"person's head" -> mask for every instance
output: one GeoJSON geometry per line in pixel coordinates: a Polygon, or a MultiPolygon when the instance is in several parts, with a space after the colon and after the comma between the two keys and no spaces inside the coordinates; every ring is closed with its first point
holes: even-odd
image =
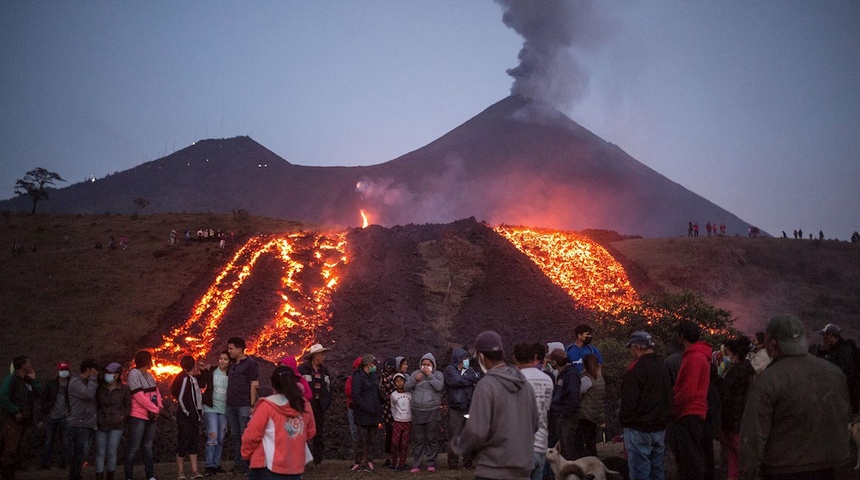
{"type": "Polygon", "coordinates": [[[765,336],[765,332],[763,331],[759,331],[754,334],[754,335],[752,339],[752,344],[755,349],[762,348],[764,347],[765,336]]]}
{"type": "Polygon", "coordinates": [[[749,351],[748,347],[744,339],[732,339],[723,344],[724,356],[732,363],[737,363],[743,360],[749,351]]]}
{"type": "Polygon", "coordinates": [[[519,366],[529,367],[534,365],[537,361],[537,357],[535,353],[534,344],[522,342],[515,345],[513,349],[513,356],[516,363],[519,366]]]}
{"type": "Polygon", "coordinates": [[[21,375],[26,374],[30,366],[30,361],[28,356],[22,355],[13,358],[12,366],[15,372],[21,375]]]}
{"type": "Polygon", "coordinates": [[[402,392],[404,388],[406,381],[406,376],[402,373],[397,372],[393,378],[394,385],[397,391],[402,392]]]}
{"type": "Polygon", "coordinates": [[[435,368],[435,358],[432,353],[428,353],[424,354],[421,359],[419,363],[420,369],[424,371],[428,371],[432,372],[435,368]]]}
{"type": "Polygon", "coordinates": [[[69,377],[70,373],[70,368],[69,363],[65,362],[60,362],[57,366],[58,374],[58,378],[65,379],[69,377]]]}
{"type": "Polygon", "coordinates": [[[195,358],[189,355],[186,355],[180,358],[180,366],[184,372],[189,373],[193,370],[196,363],[195,358]]]}
{"type": "Polygon", "coordinates": [[[231,362],[231,358],[228,351],[226,350],[220,353],[218,357],[218,368],[223,371],[227,370],[231,362]]]}
{"type": "Polygon", "coordinates": [[[121,378],[122,370],[122,366],[117,362],[112,362],[106,366],[103,370],[103,378],[106,384],[110,384],[119,383],[121,378]]]}
{"type": "Polygon", "coordinates": [[[360,368],[368,373],[374,373],[377,368],[377,361],[373,355],[368,353],[363,355],[362,354],[360,368]]]}
{"type": "Polygon", "coordinates": [[[765,332],[765,347],[770,357],[774,359],[783,356],[793,356],[806,354],[808,350],[803,324],[798,318],[792,315],[784,314],[773,317],[769,320],[765,332]]]}
{"type": "Polygon", "coordinates": [[[593,330],[592,327],[586,324],[581,324],[576,327],[574,332],[576,339],[576,343],[581,346],[582,345],[589,345],[592,341],[593,330]]]}
{"type": "Polygon", "coordinates": [[[701,333],[700,328],[695,322],[688,320],[681,320],[676,327],[676,331],[680,341],[685,347],[689,344],[695,343],[699,341],[701,333]]]}
{"type": "Polygon", "coordinates": [[[274,391],[286,397],[291,407],[299,411],[304,411],[305,405],[305,400],[302,388],[299,384],[295,372],[288,367],[282,365],[275,368],[272,374],[271,381],[274,391]]]}
{"type": "Polygon", "coordinates": [[[818,332],[822,337],[823,342],[827,344],[832,346],[838,343],[841,338],[841,329],[838,325],[832,324],[827,324],[823,329],[818,332]]]}
{"type": "Polygon", "coordinates": [[[563,370],[569,364],[569,360],[567,355],[565,351],[557,349],[550,352],[548,356],[548,359],[552,367],[557,370],[563,370]]]}
{"type": "Polygon", "coordinates": [[[479,363],[481,370],[485,372],[496,366],[503,364],[504,352],[503,342],[499,334],[493,331],[483,331],[476,337],[475,346],[475,350],[477,353],[479,363]]]}
{"type": "Polygon", "coordinates": [[[395,358],[396,367],[396,371],[400,373],[407,373],[409,365],[408,360],[406,357],[399,356],[395,358]]]}
{"type": "Polygon", "coordinates": [[[583,357],[583,366],[584,370],[589,376],[593,378],[597,378],[600,368],[597,356],[592,354],[588,354],[583,357]]]}
{"type": "Polygon", "coordinates": [[[306,354],[306,357],[310,362],[313,366],[317,367],[321,365],[325,362],[326,354],[330,349],[324,347],[320,344],[315,344],[311,346],[306,354]]]}
{"type": "Polygon", "coordinates": [[[539,342],[533,344],[532,347],[536,360],[539,362],[543,361],[543,360],[547,354],[547,346],[544,344],[539,342]]]}
{"type": "Polygon", "coordinates": [[[152,355],[149,351],[141,350],[136,353],[134,357],[135,368],[139,370],[148,370],[152,365],[152,355]]]}
{"type": "Polygon", "coordinates": [[[240,360],[244,358],[244,353],[246,346],[245,341],[240,337],[230,337],[227,342],[227,350],[229,355],[231,359],[236,360],[240,360]]]}
{"type": "Polygon", "coordinates": [[[83,360],[79,366],[79,370],[82,377],[87,378],[93,375],[97,375],[99,371],[99,365],[97,361],[93,358],[88,358],[83,360]]]}
{"type": "Polygon", "coordinates": [[[634,360],[639,358],[647,354],[654,352],[655,343],[652,336],[648,333],[643,331],[635,331],[631,336],[625,346],[629,351],[634,360]]]}
{"type": "Polygon", "coordinates": [[[383,371],[387,374],[391,374],[396,371],[395,370],[395,358],[391,357],[389,357],[384,360],[383,365],[383,371]]]}

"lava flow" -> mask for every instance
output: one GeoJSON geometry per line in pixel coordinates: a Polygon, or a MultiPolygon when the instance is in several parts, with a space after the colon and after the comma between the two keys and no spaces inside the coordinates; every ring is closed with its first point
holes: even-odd
{"type": "Polygon", "coordinates": [[[265,254],[273,255],[282,262],[284,271],[279,292],[282,302],[277,314],[257,332],[246,337],[247,353],[273,360],[288,353],[295,355],[304,351],[312,344],[316,330],[328,328],[330,298],[337,285],[339,267],[347,262],[345,251],[346,238],[344,233],[297,232],[288,234],[254,237],[243,245],[217,276],[214,282],[194,307],[185,322],[163,337],[164,343],[153,351],[157,361],[152,372],[157,376],[179,373],[179,367],[164,360],[175,359],[181,354],[189,354],[202,359],[211,351],[225,312],[243,284],[251,274],[258,260],[265,254]]]}
{"type": "Polygon", "coordinates": [[[635,307],[640,305],[639,298],[629,281],[625,270],[602,246],[584,236],[569,232],[506,226],[495,227],[496,232],[508,239],[515,247],[526,255],[542,270],[545,275],[562,288],[579,304],[589,309],[613,313],[624,307],[635,307]]]}

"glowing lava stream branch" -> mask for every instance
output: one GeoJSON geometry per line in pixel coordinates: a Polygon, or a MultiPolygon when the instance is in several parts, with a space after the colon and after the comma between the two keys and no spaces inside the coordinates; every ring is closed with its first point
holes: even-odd
{"type": "Polygon", "coordinates": [[[282,303],[277,315],[257,333],[246,338],[249,353],[272,359],[286,353],[287,346],[294,351],[304,351],[312,344],[315,329],[326,327],[329,317],[328,309],[331,295],[337,285],[337,267],[348,262],[345,255],[346,235],[339,232],[325,234],[299,232],[285,235],[254,237],[244,244],[221,271],[211,286],[195,305],[186,321],[164,336],[162,345],[153,350],[158,361],[152,370],[157,376],[178,373],[178,367],[172,364],[180,353],[190,354],[200,358],[205,357],[212,348],[224,314],[244,282],[251,274],[261,255],[272,254],[284,264],[284,273],[281,279],[282,303]],[[321,278],[321,285],[306,285],[297,278],[305,268],[312,268],[321,278]]]}
{"type": "Polygon", "coordinates": [[[494,230],[509,240],[515,247],[526,255],[557,285],[564,289],[576,302],[589,309],[613,313],[624,307],[635,307],[640,305],[638,295],[630,284],[625,270],[602,246],[584,236],[573,233],[502,225],[494,230]]]}

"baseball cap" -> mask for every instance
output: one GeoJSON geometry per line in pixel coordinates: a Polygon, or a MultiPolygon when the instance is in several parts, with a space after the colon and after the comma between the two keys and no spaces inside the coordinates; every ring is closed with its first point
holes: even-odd
{"type": "Polygon", "coordinates": [[[475,351],[480,352],[485,352],[504,351],[502,339],[499,334],[493,331],[483,331],[477,337],[475,343],[475,351]]]}
{"type": "Polygon", "coordinates": [[[58,371],[63,370],[69,370],[70,368],[68,363],[64,362],[60,362],[59,364],[58,362],[57,369],[58,371]]]}
{"type": "Polygon", "coordinates": [[[767,325],[766,330],[767,334],[778,342],[779,348],[784,355],[791,356],[806,354],[808,350],[802,322],[796,317],[792,315],[779,315],[770,319],[767,325]]]}
{"type": "Polygon", "coordinates": [[[827,324],[823,329],[818,332],[820,335],[829,334],[837,336],[841,335],[841,329],[838,325],[834,324],[827,324]]]}
{"type": "Polygon", "coordinates": [[[649,333],[642,331],[635,331],[631,336],[625,346],[625,348],[629,348],[632,345],[637,345],[647,347],[654,347],[655,345],[653,338],[649,333]]]}
{"type": "Polygon", "coordinates": [[[393,379],[400,378],[407,380],[407,376],[402,373],[398,373],[393,376],[393,379]]]}
{"type": "Polygon", "coordinates": [[[116,362],[113,362],[109,364],[105,367],[106,372],[115,373],[118,371],[122,368],[121,364],[120,364],[116,362]]]}

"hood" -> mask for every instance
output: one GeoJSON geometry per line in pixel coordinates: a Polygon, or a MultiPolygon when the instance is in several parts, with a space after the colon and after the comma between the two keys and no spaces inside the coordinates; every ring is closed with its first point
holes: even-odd
{"type": "Polygon", "coordinates": [[[525,386],[526,380],[517,368],[509,365],[502,365],[491,369],[486,374],[487,377],[491,376],[499,380],[506,389],[511,393],[515,393],[521,390],[525,386]]]}
{"type": "MultiPolygon", "coordinates": [[[[433,370],[437,370],[437,363],[434,355],[433,354],[428,352],[422,356],[421,361],[425,360],[423,359],[428,359],[432,362],[433,366],[433,370]]],[[[420,366],[420,361],[419,364],[420,366]]]]}
{"type": "Polygon", "coordinates": [[[468,352],[461,348],[455,348],[452,352],[452,364],[457,365],[463,360],[469,356],[468,352]]]}
{"type": "Polygon", "coordinates": [[[276,394],[263,398],[262,401],[265,401],[272,405],[277,410],[284,415],[288,417],[294,417],[298,416],[300,412],[291,406],[290,405],[288,399],[284,395],[280,394],[276,394]]]}
{"type": "Polygon", "coordinates": [[[395,356],[395,370],[400,372],[400,368],[404,360],[406,360],[406,357],[401,356],[397,356],[396,358],[395,356]]]}
{"type": "Polygon", "coordinates": [[[713,350],[711,345],[703,341],[698,341],[689,347],[689,349],[684,352],[682,356],[693,355],[703,355],[707,359],[708,363],[711,363],[711,357],[713,350]]]}

